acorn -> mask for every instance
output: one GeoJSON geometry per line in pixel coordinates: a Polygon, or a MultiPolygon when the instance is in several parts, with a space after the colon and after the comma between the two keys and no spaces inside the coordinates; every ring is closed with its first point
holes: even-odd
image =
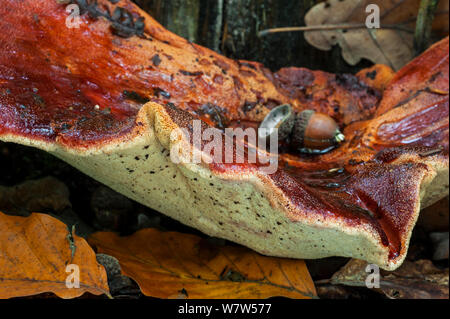
{"type": "Polygon", "coordinates": [[[271,135],[275,133],[275,129],[278,129],[278,140],[280,141],[284,140],[288,138],[292,132],[294,126],[295,118],[296,118],[291,106],[288,104],[284,104],[276,107],[269,112],[259,126],[258,135],[259,139],[269,139],[271,135]]]}
{"type": "Polygon", "coordinates": [[[338,125],[334,119],[325,114],[316,112],[312,110],[306,110],[297,114],[295,121],[291,139],[291,146],[300,152],[305,153],[324,153],[334,148],[341,142],[345,140],[345,136],[341,133],[338,125]]]}

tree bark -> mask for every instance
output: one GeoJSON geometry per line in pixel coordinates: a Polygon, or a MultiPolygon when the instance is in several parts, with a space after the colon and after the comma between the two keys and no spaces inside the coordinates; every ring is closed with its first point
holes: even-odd
{"type": "Polygon", "coordinates": [[[205,46],[232,58],[257,61],[262,63],[273,70],[288,66],[296,66],[335,72],[355,72],[361,68],[370,65],[367,60],[354,67],[349,65],[342,59],[339,48],[335,47],[330,51],[321,51],[308,44],[301,32],[294,32],[270,35],[261,38],[257,37],[258,31],[269,28],[291,26],[304,26],[304,17],[310,8],[319,2],[319,0],[133,0],[140,6],[171,31],[195,43],[205,46]]]}

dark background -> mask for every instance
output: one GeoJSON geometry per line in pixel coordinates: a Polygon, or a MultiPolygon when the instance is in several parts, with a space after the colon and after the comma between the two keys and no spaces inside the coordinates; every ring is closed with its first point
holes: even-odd
{"type": "Polygon", "coordinates": [[[295,26],[304,26],[304,15],[316,4],[324,1],[314,0],[134,0],[139,6],[148,12],[159,22],[171,31],[189,40],[232,58],[257,61],[262,63],[273,70],[288,66],[296,66],[322,70],[336,73],[355,72],[361,68],[370,65],[370,61],[362,61],[359,65],[352,67],[343,60],[340,53],[340,48],[336,47],[329,51],[322,51],[313,47],[306,42],[302,32],[279,33],[261,38],[257,36],[258,31],[269,28],[295,26]]]}

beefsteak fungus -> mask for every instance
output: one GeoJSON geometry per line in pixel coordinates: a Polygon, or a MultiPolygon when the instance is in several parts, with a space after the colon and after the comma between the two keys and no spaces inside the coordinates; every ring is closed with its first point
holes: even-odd
{"type": "Polygon", "coordinates": [[[386,66],[377,65],[356,75],[337,75],[300,68],[286,68],[274,73],[254,62],[232,60],[174,35],[129,1],[85,0],[69,1],[81,10],[79,20],[66,13],[67,1],[45,0],[2,0],[0,11],[0,140],[37,147],[57,156],[89,175],[127,196],[207,234],[235,241],[266,255],[300,258],[319,258],[338,255],[363,259],[389,270],[397,268],[405,258],[411,233],[420,210],[448,194],[449,72],[448,38],[438,43],[395,74],[386,66]],[[215,127],[220,135],[226,127],[257,127],[272,108],[288,103],[296,113],[307,109],[327,114],[335,120],[346,139],[338,147],[324,154],[316,155],[297,153],[280,144],[279,169],[270,175],[257,163],[229,163],[211,162],[203,144],[195,147],[204,155],[201,163],[174,163],[169,156],[175,146],[189,147],[195,142],[184,134],[176,138],[170,133],[177,128],[192,130],[192,121],[199,118],[204,128],[215,127]]]}

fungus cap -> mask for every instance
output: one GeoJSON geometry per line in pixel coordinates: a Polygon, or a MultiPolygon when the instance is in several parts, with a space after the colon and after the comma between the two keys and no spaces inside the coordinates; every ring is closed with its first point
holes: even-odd
{"type": "MultiPolygon", "coordinates": [[[[299,68],[285,68],[273,74],[259,63],[231,60],[172,34],[129,1],[122,0],[115,4],[105,0],[99,0],[98,4],[109,8],[112,13],[117,6],[129,13],[139,27],[135,30],[118,26],[111,16],[100,18],[93,14],[82,14],[78,28],[67,28],[65,6],[53,0],[3,0],[0,11],[0,140],[24,144],[46,150],[126,196],[211,235],[235,241],[267,255],[297,258],[319,258],[338,255],[363,259],[387,269],[396,269],[405,258],[412,230],[421,209],[448,195],[448,38],[442,40],[390,78],[366,82],[362,71],[358,76],[332,74],[299,68]],[[205,161],[211,157],[203,144],[195,146],[202,152],[202,163],[183,162],[175,163],[170,159],[172,149],[192,149],[193,141],[185,133],[174,138],[173,131],[180,128],[190,133],[194,119],[202,119],[202,127],[215,127],[220,134],[225,126],[258,124],[273,106],[289,103],[297,111],[308,109],[331,115],[344,130],[346,141],[330,153],[314,156],[279,154],[279,170],[267,175],[260,163],[205,161]]],[[[380,77],[391,72],[380,72],[380,77]]]]}

